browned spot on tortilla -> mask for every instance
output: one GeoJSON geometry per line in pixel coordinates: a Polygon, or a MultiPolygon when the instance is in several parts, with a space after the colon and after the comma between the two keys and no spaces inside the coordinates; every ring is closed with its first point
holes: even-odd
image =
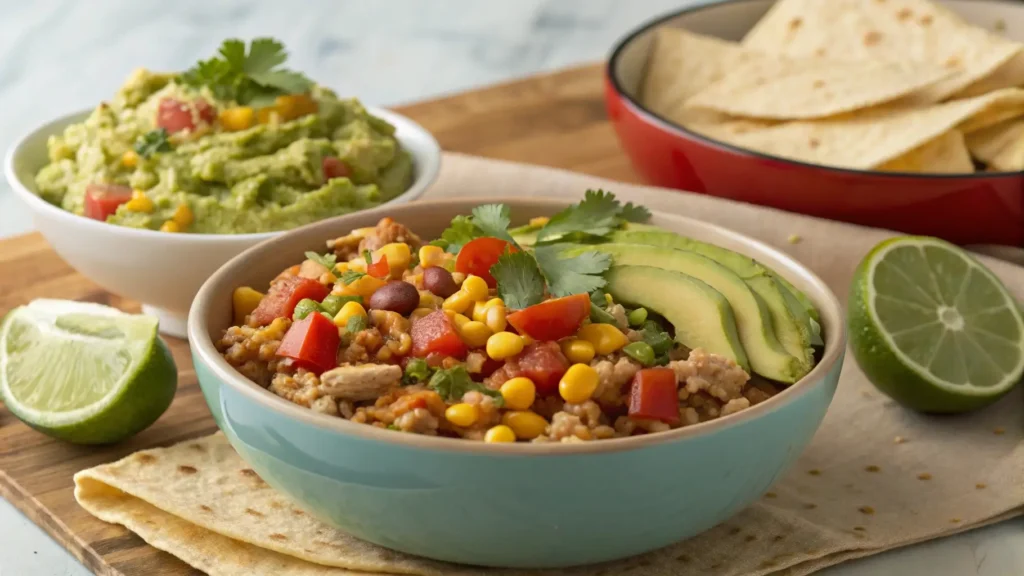
{"type": "Polygon", "coordinates": [[[901,436],[896,436],[894,439],[894,443],[898,444],[902,444],[907,442],[908,440],[905,438],[901,436]]]}
{"type": "Polygon", "coordinates": [[[280,541],[287,541],[288,539],[285,535],[278,533],[273,533],[268,536],[272,539],[280,541]]]}
{"type": "Polygon", "coordinates": [[[917,475],[917,479],[924,481],[930,480],[933,476],[929,473],[925,472],[917,475]]]}
{"type": "Polygon", "coordinates": [[[904,8],[897,12],[897,18],[902,21],[910,20],[913,16],[913,12],[908,8],[904,8]]]}
{"type": "Polygon", "coordinates": [[[819,476],[822,474],[821,470],[817,469],[812,469],[808,471],[808,474],[814,476],[819,476]]]}
{"type": "Polygon", "coordinates": [[[955,56],[950,56],[944,63],[945,68],[957,68],[961,66],[961,61],[959,57],[955,56]]]}
{"type": "Polygon", "coordinates": [[[876,45],[881,42],[882,38],[882,34],[877,31],[869,31],[864,35],[863,42],[865,46],[871,46],[876,45]]]}
{"type": "Polygon", "coordinates": [[[246,468],[248,469],[244,469],[240,470],[240,473],[245,476],[252,478],[259,478],[258,474],[254,472],[254,470],[246,468]]]}
{"type": "Polygon", "coordinates": [[[988,486],[984,483],[977,483],[975,486],[976,489],[981,490],[986,488],[988,486]]]}
{"type": "Polygon", "coordinates": [[[262,517],[266,516],[262,513],[251,508],[246,508],[244,512],[252,516],[258,517],[262,517]]]}
{"type": "Polygon", "coordinates": [[[270,507],[276,509],[280,509],[284,507],[284,506],[281,502],[274,500],[268,503],[270,507]]]}
{"type": "Polygon", "coordinates": [[[198,471],[195,467],[187,465],[179,465],[178,468],[179,472],[186,474],[194,474],[198,472],[198,471]]]}
{"type": "Polygon", "coordinates": [[[812,85],[814,89],[819,89],[825,87],[826,83],[822,80],[818,79],[820,80],[815,80],[812,85]]]}
{"type": "Polygon", "coordinates": [[[770,499],[774,499],[778,497],[776,493],[772,492],[766,492],[764,496],[766,498],[770,499]]]}
{"type": "Polygon", "coordinates": [[[1001,18],[995,21],[993,28],[996,32],[1004,32],[1006,29],[1006,21],[1001,18]]]}
{"type": "Polygon", "coordinates": [[[809,510],[817,508],[817,505],[813,503],[806,503],[803,505],[804,509],[805,509],[809,510]]]}
{"type": "Polygon", "coordinates": [[[821,47],[815,50],[815,55],[821,57],[825,56],[827,52],[825,48],[821,47]]]}
{"type": "Polygon", "coordinates": [[[741,529],[737,527],[731,527],[728,533],[730,536],[739,534],[741,531],[741,529]]]}
{"type": "Polygon", "coordinates": [[[1001,427],[998,427],[993,430],[994,435],[1001,435],[1005,434],[1005,429],[1001,427]]]}
{"type": "Polygon", "coordinates": [[[951,520],[950,518],[950,523],[955,524],[957,524],[961,522],[962,520],[958,518],[952,518],[951,520]]]}
{"type": "Polygon", "coordinates": [[[875,512],[874,508],[870,506],[862,506],[857,509],[861,512],[866,515],[873,515],[875,512]]]}
{"type": "Polygon", "coordinates": [[[756,540],[757,540],[757,536],[752,534],[750,534],[745,537],[745,542],[752,542],[756,540]]]}
{"type": "Polygon", "coordinates": [[[710,568],[712,569],[716,569],[722,566],[723,563],[719,562],[716,563],[711,565],[710,568]]]}
{"type": "Polygon", "coordinates": [[[305,513],[303,511],[296,509],[292,509],[291,511],[293,515],[298,516],[303,516],[305,513]]]}
{"type": "Polygon", "coordinates": [[[875,473],[880,471],[880,467],[876,465],[870,465],[865,468],[865,471],[873,473],[875,473]]]}
{"type": "Polygon", "coordinates": [[[853,528],[855,531],[859,531],[861,532],[866,531],[866,528],[862,526],[856,526],[853,528]]]}
{"type": "Polygon", "coordinates": [[[688,563],[692,561],[692,559],[689,555],[685,554],[681,554],[675,558],[676,561],[682,563],[688,563]]]}
{"type": "Polygon", "coordinates": [[[200,444],[196,443],[194,443],[189,445],[189,448],[193,450],[201,453],[205,452],[205,447],[200,444]]]}
{"type": "Polygon", "coordinates": [[[213,513],[213,509],[206,505],[202,504],[198,507],[203,511],[209,513],[213,513]]]}
{"type": "Polygon", "coordinates": [[[765,560],[760,563],[759,568],[764,569],[772,568],[776,566],[775,562],[771,560],[765,560]]]}
{"type": "Polygon", "coordinates": [[[795,30],[799,28],[802,24],[802,19],[798,17],[792,19],[789,23],[789,27],[791,30],[795,30]]]}
{"type": "Polygon", "coordinates": [[[148,464],[156,461],[158,459],[154,455],[146,453],[137,453],[135,457],[136,460],[143,464],[148,464]]]}
{"type": "Polygon", "coordinates": [[[773,537],[773,541],[778,542],[784,540],[786,536],[783,534],[778,534],[773,537]]]}
{"type": "Polygon", "coordinates": [[[933,16],[929,15],[924,15],[918,20],[921,25],[926,27],[931,25],[933,21],[933,16]]]}
{"type": "Polygon", "coordinates": [[[821,141],[816,138],[811,138],[809,141],[809,145],[812,149],[816,149],[820,146],[820,142],[821,141]]]}

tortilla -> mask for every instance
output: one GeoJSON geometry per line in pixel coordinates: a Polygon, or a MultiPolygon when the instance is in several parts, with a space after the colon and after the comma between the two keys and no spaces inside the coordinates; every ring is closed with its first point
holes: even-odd
{"type": "MultiPolygon", "coordinates": [[[[953,74],[922,91],[923,103],[938,102],[993,74],[999,68],[1021,53],[1024,46],[968,24],[951,11],[924,0],[779,0],[742,40],[742,47],[794,57],[827,57],[839,59],[925,62],[948,68],[953,74]]],[[[1016,86],[1014,77],[988,79],[997,82],[984,85],[988,90],[1016,86]]]]}
{"type": "Polygon", "coordinates": [[[916,173],[968,173],[973,172],[974,166],[967,148],[963,133],[958,130],[951,130],[936,138],[900,156],[875,167],[877,171],[916,173]]]}
{"type": "Polygon", "coordinates": [[[785,58],[769,55],[758,55],[739,64],[723,79],[714,83],[687,100],[685,106],[692,109],[701,109],[750,118],[784,120],[822,118],[890,102],[934,85],[953,74],[950,70],[928,64],[909,65],[882,61],[838,61],[815,58],[785,58]]]}
{"type": "Polygon", "coordinates": [[[967,145],[972,155],[981,161],[987,164],[991,171],[1019,171],[1024,170],[1024,119],[1017,118],[971,133],[966,140],[967,145]]]}
{"type": "Polygon", "coordinates": [[[954,101],[923,108],[882,107],[825,120],[791,122],[753,130],[713,130],[708,135],[734,145],[768,154],[816,164],[854,169],[873,169],[926,143],[955,128],[966,133],[994,124],[1004,119],[1024,114],[1024,90],[1009,88],[974,98],[954,101]]]}

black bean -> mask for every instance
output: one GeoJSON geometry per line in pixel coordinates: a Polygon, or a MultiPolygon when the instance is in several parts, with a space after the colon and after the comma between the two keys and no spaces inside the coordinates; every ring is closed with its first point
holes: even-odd
{"type": "Polygon", "coordinates": [[[419,292],[412,284],[402,281],[392,281],[380,288],[372,294],[369,300],[370,309],[393,311],[405,317],[419,306],[419,292]]]}
{"type": "Polygon", "coordinates": [[[446,298],[457,292],[459,288],[455,282],[451,273],[442,267],[434,266],[425,269],[423,273],[423,282],[425,289],[442,298],[446,298]]]}

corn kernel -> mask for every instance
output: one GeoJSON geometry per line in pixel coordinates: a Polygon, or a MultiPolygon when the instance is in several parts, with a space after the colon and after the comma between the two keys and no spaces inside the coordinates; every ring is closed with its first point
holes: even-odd
{"type": "Polygon", "coordinates": [[[485,346],[491,334],[490,330],[486,325],[481,322],[474,321],[470,321],[456,327],[461,339],[471,348],[480,348],[485,346]]]}
{"type": "Polygon", "coordinates": [[[194,215],[188,204],[180,204],[175,210],[172,219],[183,229],[189,227],[194,220],[194,215]]]}
{"type": "Polygon", "coordinates": [[[160,232],[175,233],[180,232],[181,230],[177,223],[172,220],[168,220],[163,223],[160,228],[160,232]]]}
{"type": "Polygon", "coordinates": [[[500,391],[507,407],[514,410],[525,410],[532,406],[536,397],[536,387],[532,380],[526,377],[516,377],[508,380],[501,385],[500,391]]]}
{"type": "Polygon", "coordinates": [[[274,107],[280,115],[282,121],[292,120],[308,114],[316,112],[318,108],[317,102],[307,94],[289,94],[276,97],[274,107]]]}
{"type": "Polygon", "coordinates": [[[382,256],[386,255],[391,278],[396,279],[401,278],[403,274],[409,267],[411,260],[411,253],[409,244],[399,242],[386,244],[376,251],[374,261],[379,260],[382,256]]]}
{"type": "Polygon", "coordinates": [[[606,355],[616,351],[627,345],[629,341],[625,334],[614,325],[600,323],[594,324],[583,325],[579,330],[577,336],[581,339],[588,341],[593,345],[597,355],[606,355]]]}
{"type": "Polygon", "coordinates": [[[244,286],[234,289],[232,296],[234,324],[238,326],[244,325],[246,317],[254,311],[264,296],[264,294],[250,287],[244,286]]]}
{"type": "Polygon", "coordinates": [[[487,307],[487,303],[483,301],[475,301],[471,307],[469,316],[476,321],[484,322],[486,318],[487,307]]]}
{"type": "Polygon", "coordinates": [[[462,314],[454,313],[451,319],[456,328],[459,329],[463,326],[471,321],[468,317],[462,314]]]}
{"type": "Polygon", "coordinates": [[[484,279],[474,275],[468,275],[461,286],[461,290],[467,294],[473,301],[482,301],[486,300],[489,294],[489,287],[484,279]]]}
{"type": "Polygon", "coordinates": [[[458,272],[453,272],[452,274],[453,280],[457,286],[461,286],[463,282],[464,282],[466,278],[466,274],[458,272]]]}
{"type": "Polygon", "coordinates": [[[455,316],[458,315],[457,313],[452,310],[442,308],[442,311],[447,315],[450,320],[454,321],[455,316]]]}
{"type": "Polygon", "coordinates": [[[531,411],[513,411],[504,413],[502,420],[502,424],[507,426],[514,432],[517,439],[526,440],[531,440],[544,433],[548,423],[543,417],[531,411]]]}
{"type": "Polygon", "coordinates": [[[122,165],[128,168],[134,168],[137,166],[139,158],[138,154],[133,150],[127,150],[122,154],[121,161],[122,165]]]}
{"type": "Polygon", "coordinates": [[[419,308],[437,308],[440,306],[441,302],[440,298],[427,290],[419,290],[419,308]]]}
{"type": "Polygon", "coordinates": [[[611,295],[605,292],[604,296],[606,303],[610,306],[614,304],[614,303],[613,299],[611,295]]]}
{"type": "Polygon", "coordinates": [[[237,131],[244,130],[250,127],[254,124],[255,116],[255,112],[253,108],[247,106],[243,107],[237,107],[229,108],[221,112],[219,116],[220,123],[227,131],[237,131]]]}
{"type": "Polygon", "coordinates": [[[445,411],[445,418],[454,425],[462,427],[468,427],[475,423],[479,417],[479,410],[476,405],[465,403],[459,403],[448,407],[445,411]]]}
{"type": "Polygon", "coordinates": [[[419,249],[419,259],[421,267],[425,269],[431,267],[440,266],[444,260],[445,251],[440,246],[424,245],[419,249]]]}
{"type": "Polygon", "coordinates": [[[463,291],[459,291],[448,297],[442,304],[442,309],[451,310],[458,313],[467,312],[474,301],[463,291]]]}
{"type": "Polygon", "coordinates": [[[134,212],[151,213],[154,209],[155,206],[152,200],[143,192],[138,190],[134,190],[130,199],[125,204],[126,209],[134,212]]]}
{"type": "Polygon", "coordinates": [[[507,326],[507,312],[503,303],[498,304],[492,304],[488,306],[484,323],[494,332],[502,332],[507,326]]]}
{"type": "Polygon", "coordinates": [[[595,349],[593,344],[588,341],[579,339],[563,340],[560,344],[563,353],[570,362],[575,363],[588,363],[595,357],[595,349]]]}
{"type": "Polygon", "coordinates": [[[338,313],[334,318],[334,324],[341,328],[345,328],[351,318],[359,316],[367,319],[367,313],[365,309],[360,303],[353,301],[349,301],[344,304],[338,313]]]}
{"type": "Polygon", "coordinates": [[[386,281],[367,275],[341,287],[336,286],[333,292],[338,295],[361,296],[366,302],[370,297],[377,290],[384,286],[386,281]]]}
{"type": "Polygon", "coordinates": [[[596,389],[599,378],[597,371],[589,365],[578,363],[572,365],[562,377],[559,383],[559,393],[566,402],[577,404],[588,400],[596,389]]]}
{"type": "Polygon", "coordinates": [[[434,312],[435,310],[431,308],[425,308],[421,307],[415,309],[410,315],[410,319],[419,319],[428,315],[434,312]]]}
{"type": "Polygon", "coordinates": [[[487,443],[515,442],[516,436],[514,431],[508,425],[498,425],[491,428],[485,433],[484,440],[487,443]]]}
{"type": "Polygon", "coordinates": [[[548,217],[536,217],[529,220],[529,225],[532,227],[543,227],[549,222],[550,218],[548,217]]]}
{"type": "Polygon", "coordinates": [[[489,337],[486,343],[486,351],[488,356],[496,360],[503,360],[517,355],[523,351],[523,343],[521,339],[518,335],[508,332],[496,332],[489,337]]]}

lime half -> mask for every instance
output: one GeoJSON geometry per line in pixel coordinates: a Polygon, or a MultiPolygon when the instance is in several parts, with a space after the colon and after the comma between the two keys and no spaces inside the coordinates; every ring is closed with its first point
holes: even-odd
{"type": "Polygon", "coordinates": [[[935,238],[907,236],[890,239],[877,246],[864,258],[855,275],[848,305],[848,328],[852,352],[865,374],[883,392],[907,407],[924,412],[953,413],[975,409],[993,402],[1019,382],[1024,371],[1024,321],[1013,297],[993,274],[961,248],[935,238]]]}
{"type": "Polygon", "coordinates": [[[152,424],[168,407],[176,391],[177,371],[169,350],[157,335],[157,320],[151,317],[127,314],[113,308],[96,304],[59,300],[40,299],[10,311],[0,324],[0,396],[12,413],[37,430],[74,443],[93,444],[114,442],[137,433],[152,424]]]}

